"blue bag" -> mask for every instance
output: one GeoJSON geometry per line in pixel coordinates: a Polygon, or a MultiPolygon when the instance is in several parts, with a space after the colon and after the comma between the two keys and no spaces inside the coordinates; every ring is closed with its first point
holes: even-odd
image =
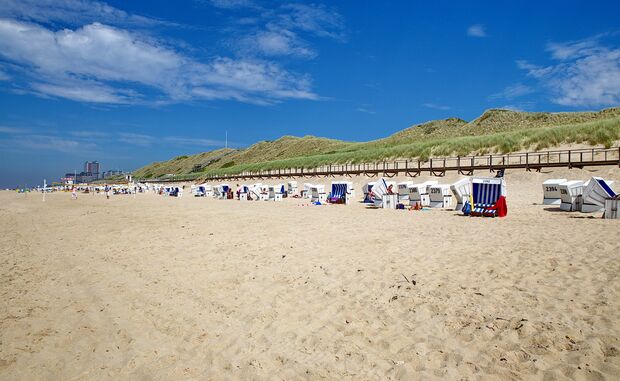
{"type": "Polygon", "coordinates": [[[467,216],[471,214],[471,206],[468,200],[464,204],[463,209],[462,207],[462,212],[467,216]]]}

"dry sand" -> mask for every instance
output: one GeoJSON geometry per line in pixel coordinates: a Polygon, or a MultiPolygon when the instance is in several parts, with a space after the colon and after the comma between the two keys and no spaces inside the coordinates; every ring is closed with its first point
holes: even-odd
{"type": "MultiPolygon", "coordinates": [[[[179,199],[147,194],[111,197],[82,194],[73,202],[69,193],[50,194],[44,204],[40,195],[0,192],[0,336],[0,380],[304,379],[539,379],[620,379],[620,221],[561,212],[542,205],[542,180],[560,177],[587,179],[593,172],[577,169],[543,173],[507,172],[509,217],[502,219],[465,218],[452,211],[422,211],[367,210],[360,204],[345,206],[298,206],[306,200],[288,199],[281,203],[223,201],[185,196],[179,199]]],[[[607,167],[595,173],[620,182],[620,169],[607,167]]],[[[358,196],[365,179],[356,179],[358,196]]],[[[312,180],[328,184],[331,179],[312,180]]]]}

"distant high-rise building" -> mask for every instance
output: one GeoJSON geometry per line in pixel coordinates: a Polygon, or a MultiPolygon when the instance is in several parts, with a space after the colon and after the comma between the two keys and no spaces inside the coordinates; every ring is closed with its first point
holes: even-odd
{"type": "Polygon", "coordinates": [[[99,163],[96,161],[87,162],[84,163],[84,172],[92,174],[92,176],[96,178],[96,179],[99,178],[99,163]]]}

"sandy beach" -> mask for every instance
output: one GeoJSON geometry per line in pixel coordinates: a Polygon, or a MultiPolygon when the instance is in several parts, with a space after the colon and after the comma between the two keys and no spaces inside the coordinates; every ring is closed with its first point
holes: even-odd
{"type": "MultiPolygon", "coordinates": [[[[553,178],[586,179],[594,174],[620,182],[619,168],[605,168],[594,171],[573,169],[539,173],[507,172],[509,214],[505,219],[469,218],[447,210],[415,211],[371,210],[361,205],[304,206],[308,200],[287,199],[280,203],[227,201],[190,197],[188,188],[181,199],[148,194],[110,197],[81,194],[72,202],[70,193],[53,193],[42,203],[41,195],[0,192],[0,379],[5,380],[263,380],[325,379],[560,380],[620,379],[620,221],[599,219],[601,214],[566,213],[542,204],[542,180],[553,178]]],[[[356,178],[357,192],[361,201],[361,185],[370,179],[356,178]]],[[[448,183],[461,177],[454,174],[438,180],[448,183]]],[[[332,179],[296,180],[328,184],[332,179]]]]}

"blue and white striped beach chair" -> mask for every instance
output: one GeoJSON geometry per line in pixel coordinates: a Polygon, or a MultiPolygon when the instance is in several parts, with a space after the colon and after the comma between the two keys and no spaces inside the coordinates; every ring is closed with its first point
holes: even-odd
{"type": "Polygon", "coordinates": [[[346,200],[347,188],[347,184],[345,183],[339,183],[333,182],[332,185],[331,194],[329,200],[330,202],[334,203],[343,202],[346,200]]]}
{"type": "Polygon", "coordinates": [[[472,178],[472,189],[473,205],[471,213],[472,216],[496,216],[496,211],[491,209],[500,197],[506,195],[505,179],[501,178],[472,178]]]}

